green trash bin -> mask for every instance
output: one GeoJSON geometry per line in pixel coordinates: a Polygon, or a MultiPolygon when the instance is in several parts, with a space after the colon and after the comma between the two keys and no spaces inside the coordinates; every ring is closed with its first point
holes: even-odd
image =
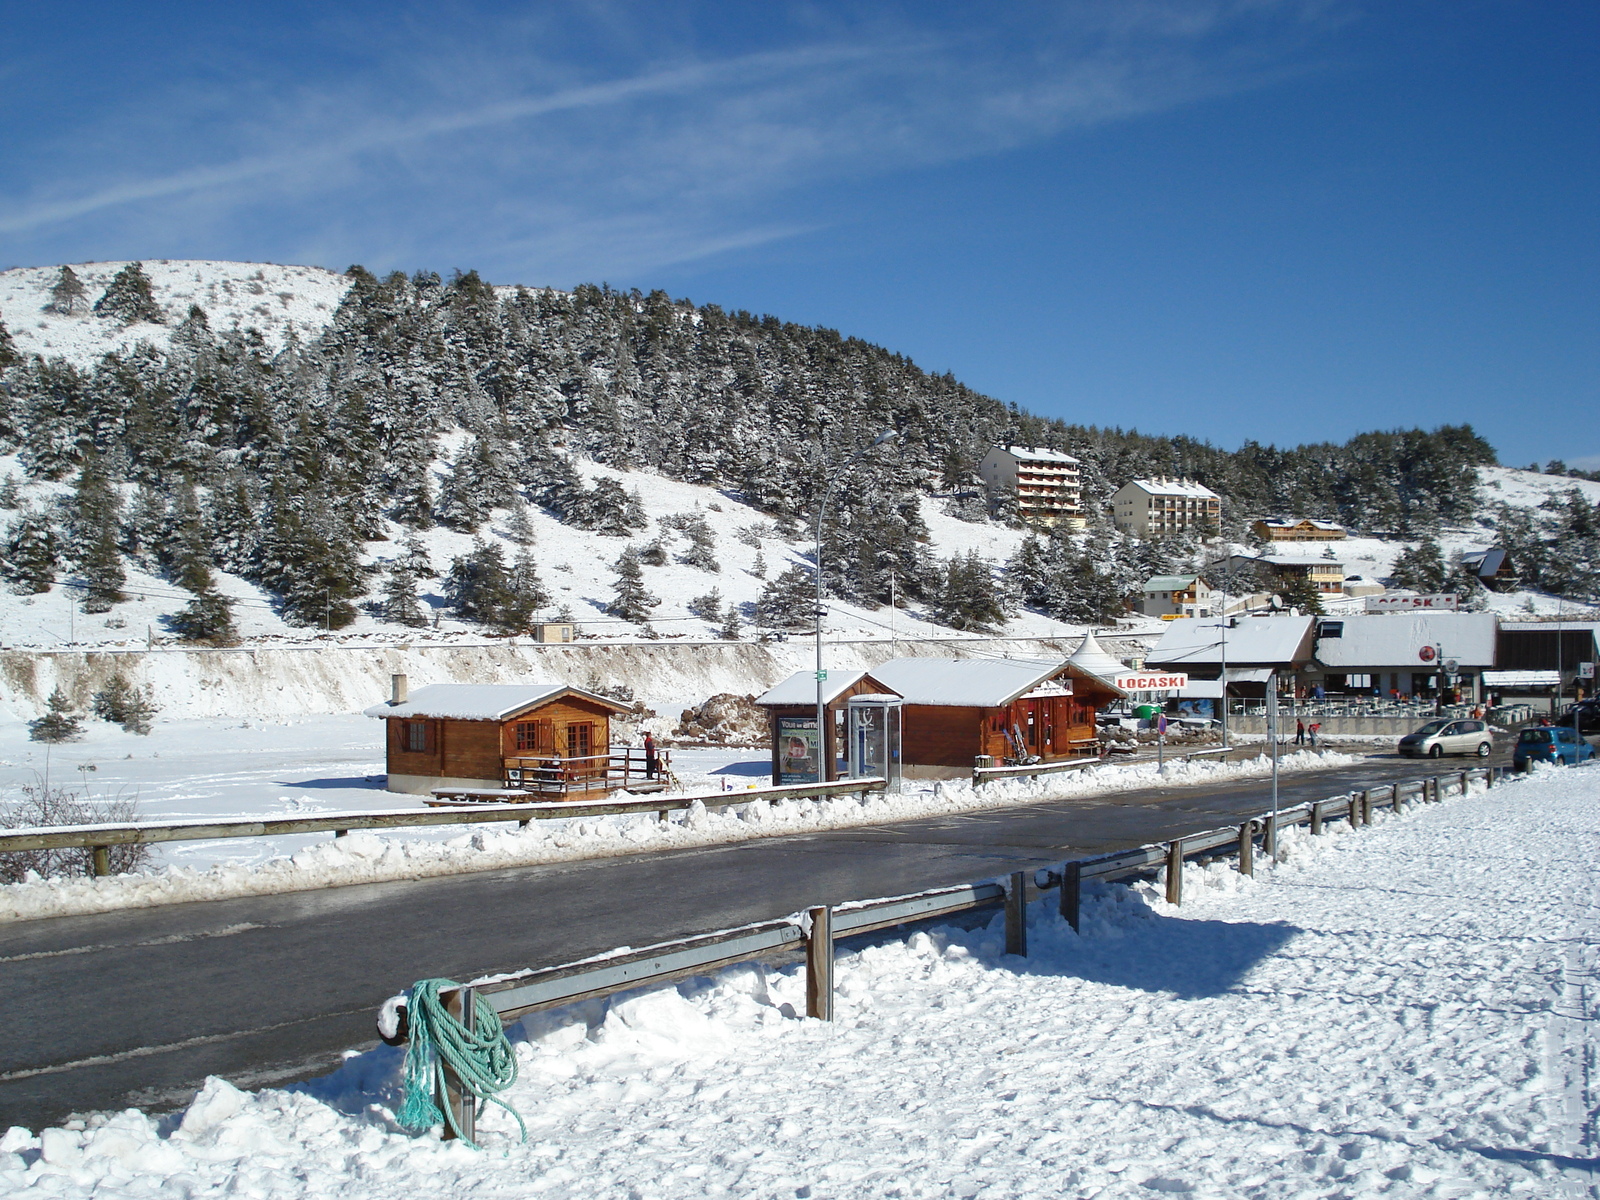
{"type": "Polygon", "coordinates": [[[1161,710],[1160,706],[1152,704],[1141,704],[1134,709],[1135,715],[1142,720],[1149,720],[1153,721],[1159,714],[1161,710]]]}

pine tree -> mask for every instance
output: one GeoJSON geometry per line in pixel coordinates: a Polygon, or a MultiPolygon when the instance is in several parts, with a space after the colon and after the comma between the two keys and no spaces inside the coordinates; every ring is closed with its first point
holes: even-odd
{"type": "Polygon", "coordinates": [[[814,573],[796,564],[769,582],[756,603],[755,617],[757,624],[764,628],[778,630],[803,630],[813,627],[816,610],[816,587],[814,573]]]}
{"type": "Polygon", "coordinates": [[[380,611],[383,620],[410,627],[421,627],[427,624],[427,620],[418,601],[417,590],[417,576],[403,558],[390,563],[386,571],[382,585],[380,611]]]}
{"type": "Polygon", "coordinates": [[[683,521],[681,528],[690,543],[688,550],[679,558],[682,563],[710,573],[720,573],[720,566],[715,557],[715,540],[714,535],[703,515],[696,512],[683,521]]]}
{"type": "Polygon", "coordinates": [[[401,553],[399,561],[419,581],[437,576],[430,553],[421,539],[414,531],[404,537],[400,545],[401,553]]]}
{"type": "Polygon", "coordinates": [[[29,723],[31,740],[48,743],[60,743],[79,740],[82,733],[82,720],[72,712],[71,702],[58,685],[47,700],[47,713],[29,723]]]}
{"type": "Polygon", "coordinates": [[[19,595],[47,593],[55,582],[60,562],[59,541],[48,518],[34,510],[24,508],[10,525],[0,543],[0,571],[19,595]]]}
{"type": "Polygon", "coordinates": [[[722,598],[719,590],[714,588],[710,593],[693,598],[688,602],[687,609],[690,614],[712,624],[717,624],[723,619],[722,606],[722,598]]]}
{"type": "MultiPolygon", "coordinates": [[[[11,334],[4,321],[0,319],[0,372],[22,361],[22,355],[18,350],[11,334]]],[[[8,398],[4,391],[0,391],[0,402],[8,398]]],[[[0,432],[6,433],[9,437],[9,431],[0,427],[0,432]]]]}
{"type": "Polygon", "coordinates": [[[993,581],[992,564],[972,550],[965,554],[953,556],[946,565],[942,585],[930,604],[935,618],[940,623],[959,630],[986,630],[1004,623],[1006,615],[993,581]]]}
{"type": "Polygon", "coordinates": [[[657,537],[640,548],[637,553],[638,561],[644,565],[659,567],[667,565],[669,557],[666,547],[661,537],[657,537]]]}
{"type": "Polygon", "coordinates": [[[85,585],[83,611],[90,613],[103,613],[128,598],[121,590],[126,581],[119,544],[119,523],[120,501],[110,485],[100,455],[91,452],[85,455],[75,486],[68,550],[85,585]]]}
{"type": "Polygon", "coordinates": [[[537,539],[525,505],[520,496],[515,498],[506,522],[505,535],[514,544],[520,546],[529,546],[537,539]]]}
{"type": "Polygon", "coordinates": [[[722,623],[717,635],[720,639],[730,641],[739,640],[742,632],[742,627],[737,604],[729,603],[725,611],[722,623]]]}
{"type": "Polygon", "coordinates": [[[443,587],[446,598],[458,618],[498,628],[504,620],[505,611],[512,601],[511,583],[500,545],[475,539],[470,553],[453,559],[443,587]]]}
{"type": "Polygon", "coordinates": [[[142,690],[135,688],[121,673],[113,675],[103,688],[93,694],[93,713],[100,719],[121,725],[125,731],[147,736],[151,729],[151,720],[158,710],[150,686],[142,690]]]}
{"type": "Polygon", "coordinates": [[[630,546],[619,557],[615,565],[617,577],[614,597],[605,609],[608,614],[639,625],[648,621],[651,612],[659,603],[659,598],[650,594],[644,585],[638,553],[630,546]]]}
{"type": "Polygon", "coordinates": [[[1282,583],[1280,593],[1286,605],[1297,610],[1304,615],[1321,615],[1325,612],[1321,594],[1315,583],[1307,575],[1295,574],[1282,583]]]}
{"type": "Polygon", "coordinates": [[[1447,570],[1440,547],[1436,541],[1429,539],[1405,550],[1396,559],[1391,572],[1391,579],[1395,586],[1425,593],[1438,593],[1445,585],[1447,570]]]}
{"type": "Polygon", "coordinates": [[[51,299],[45,306],[46,311],[64,315],[71,315],[80,309],[87,307],[87,289],[70,266],[64,265],[50,291],[51,299]]]}
{"type": "Polygon", "coordinates": [[[521,549],[514,560],[508,574],[508,598],[497,623],[500,630],[509,633],[525,632],[531,629],[539,610],[549,603],[550,598],[537,572],[535,563],[530,553],[521,549]]]}
{"type": "Polygon", "coordinates": [[[232,614],[232,600],[216,591],[213,587],[206,587],[197,592],[184,608],[166,618],[166,623],[175,635],[185,642],[218,647],[233,645],[239,641],[236,627],[232,614]]]}
{"type": "Polygon", "coordinates": [[[94,305],[94,314],[119,321],[123,326],[143,322],[166,324],[166,316],[153,297],[151,282],[139,262],[132,262],[114,276],[106,291],[94,305]]]}
{"type": "Polygon", "coordinates": [[[756,578],[761,579],[765,579],[767,575],[767,565],[762,551],[758,549],[757,553],[753,562],[750,573],[756,578]]]}

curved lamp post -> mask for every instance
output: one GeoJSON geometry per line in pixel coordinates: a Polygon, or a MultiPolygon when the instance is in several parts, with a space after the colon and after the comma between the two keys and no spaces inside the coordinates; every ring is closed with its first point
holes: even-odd
{"type": "Polygon", "coordinates": [[[826,707],[824,697],[824,683],[827,675],[823,665],[823,619],[824,613],[823,590],[822,533],[824,516],[828,501],[839,480],[869,451],[897,438],[898,434],[892,430],[885,430],[868,445],[860,448],[835,472],[832,479],[827,482],[818,510],[815,529],[815,558],[816,594],[815,627],[817,739],[817,783],[826,782],[827,773],[832,765],[833,753],[826,723],[826,707]],[[828,763],[824,763],[824,754],[828,754],[828,763]]]}

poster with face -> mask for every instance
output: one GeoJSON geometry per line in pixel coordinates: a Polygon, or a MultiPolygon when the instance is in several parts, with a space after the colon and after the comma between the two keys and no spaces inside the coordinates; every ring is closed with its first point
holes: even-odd
{"type": "Polygon", "coordinates": [[[781,784],[818,783],[819,742],[816,717],[778,717],[776,742],[778,757],[776,783],[781,784]]]}

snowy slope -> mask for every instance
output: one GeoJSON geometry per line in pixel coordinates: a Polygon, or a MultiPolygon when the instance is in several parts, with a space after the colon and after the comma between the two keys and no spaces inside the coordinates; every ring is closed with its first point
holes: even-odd
{"type": "Polygon", "coordinates": [[[839,955],[835,1022],[805,1021],[801,971],[752,967],[534,1017],[512,1030],[521,1077],[506,1095],[528,1121],[527,1143],[498,1108],[480,1118],[481,1152],[396,1127],[401,1052],[382,1048],[353,1055],[337,1073],[301,1086],[248,1093],[214,1078],[177,1120],[130,1110],[0,1139],[0,1190],[20,1198],[227,1194],[358,1200],[461,1194],[674,1200],[716,1195],[851,1200],[884,1197],[1329,1197],[1592,1196],[1597,1035],[1595,922],[1599,856],[1589,851],[1600,814],[1600,771],[1543,772],[1502,792],[1426,807],[1364,831],[1286,837],[1286,862],[1246,881],[1224,864],[1190,868],[1183,908],[1167,907],[1155,886],[1099,886],[1087,892],[1081,937],[1063,925],[1049,897],[1031,906],[1028,960],[1003,955],[1000,919],[975,932],[949,927],[839,955]]]}
{"type": "Polygon", "coordinates": [[[156,300],[168,314],[168,325],[141,323],[125,327],[94,315],[91,307],[126,261],[70,264],[87,290],[87,310],[65,315],[44,311],[61,267],[21,267],[0,272],[0,314],[21,353],[64,358],[80,367],[92,366],[103,354],[146,342],[164,350],[172,328],[184,318],[192,304],[202,307],[214,331],[254,327],[274,349],[281,347],[291,328],[303,342],[312,340],[326,327],[349,284],[343,275],[319,267],[189,260],[149,260],[142,262],[156,300]]]}

